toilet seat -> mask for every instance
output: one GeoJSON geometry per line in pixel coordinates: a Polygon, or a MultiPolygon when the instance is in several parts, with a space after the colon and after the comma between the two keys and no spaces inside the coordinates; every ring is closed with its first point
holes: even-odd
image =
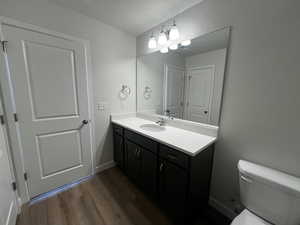
{"type": "Polygon", "coordinates": [[[231,225],[273,225],[269,223],[261,218],[257,216],[251,212],[249,210],[245,209],[232,221],[231,225]]]}

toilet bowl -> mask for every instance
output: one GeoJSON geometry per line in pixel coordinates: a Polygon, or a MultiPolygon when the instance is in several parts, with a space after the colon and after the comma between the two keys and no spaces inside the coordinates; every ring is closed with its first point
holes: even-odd
{"type": "Polygon", "coordinates": [[[242,160],[240,160],[238,164],[240,191],[240,196],[241,202],[246,209],[235,218],[231,224],[232,225],[270,225],[274,224],[279,225],[300,225],[300,178],[266,167],[242,160]]]}

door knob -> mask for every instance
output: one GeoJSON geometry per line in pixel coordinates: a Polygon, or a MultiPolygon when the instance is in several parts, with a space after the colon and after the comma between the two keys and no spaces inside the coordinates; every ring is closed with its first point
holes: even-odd
{"type": "Polygon", "coordinates": [[[89,121],[87,120],[83,120],[82,123],[84,125],[88,124],[89,121]]]}
{"type": "Polygon", "coordinates": [[[209,111],[204,111],[205,114],[209,113],[207,112],[209,111]]]}

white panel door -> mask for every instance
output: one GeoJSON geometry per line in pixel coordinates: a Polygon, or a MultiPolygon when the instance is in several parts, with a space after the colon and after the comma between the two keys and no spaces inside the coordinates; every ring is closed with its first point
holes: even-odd
{"type": "Polygon", "coordinates": [[[12,177],[9,164],[8,153],[8,147],[5,139],[4,132],[3,128],[4,129],[3,125],[0,125],[0,224],[7,225],[14,225],[16,221],[17,215],[17,203],[15,194],[12,188],[12,177]]]}
{"type": "Polygon", "coordinates": [[[164,112],[166,112],[166,110],[170,110],[171,115],[177,118],[182,118],[183,116],[183,112],[184,90],[184,83],[185,69],[174,66],[166,65],[164,83],[165,81],[164,88],[165,93],[164,100],[164,112]]]}
{"type": "Polygon", "coordinates": [[[213,90],[214,70],[214,66],[209,66],[205,67],[201,67],[190,69],[188,69],[188,75],[187,102],[186,106],[187,108],[187,112],[186,119],[191,121],[204,123],[208,123],[210,119],[210,112],[213,90]]]}
{"type": "MultiPolygon", "coordinates": [[[[17,205],[16,197],[15,193],[12,188],[13,176],[12,172],[13,172],[10,162],[9,158],[8,145],[5,130],[5,126],[0,123],[0,224],[7,225],[13,225],[16,223],[17,213],[18,208],[17,205]]],[[[3,72],[4,64],[4,60],[2,56],[0,56],[1,64],[1,69],[0,73],[3,72]]],[[[3,116],[3,113],[1,101],[0,102],[0,115],[3,116]]]]}
{"type": "Polygon", "coordinates": [[[88,122],[89,119],[85,46],[83,42],[71,39],[51,35],[6,25],[3,25],[3,31],[5,38],[8,42],[7,49],[8,60],[18,117],[18,125],[20,133],[20,140],[23,151],[24,161],[28,176],[28,190],[31,198],[43,193],[91,174],[92,169],[91,156],[91,147],[90,128],[83,121],[88,122]]]}

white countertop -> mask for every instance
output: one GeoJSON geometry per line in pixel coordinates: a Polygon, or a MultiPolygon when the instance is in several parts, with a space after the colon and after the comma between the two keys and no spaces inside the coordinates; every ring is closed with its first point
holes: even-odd
{"type": "Polygon", "coordinates": [[[144,124],[155,124],[154,122],[137,117],[130,117],[128,118],[112,118],[112,123],[114,123],[147,137],[161,143],[178,150],[183,152],[191,156],[194,156],[215,142],[217,138],[212,136],[205,135],[198,133],[166,125],[165,130],[157,132],[149,131],[145,130],[139,127],[144,124]]]}

